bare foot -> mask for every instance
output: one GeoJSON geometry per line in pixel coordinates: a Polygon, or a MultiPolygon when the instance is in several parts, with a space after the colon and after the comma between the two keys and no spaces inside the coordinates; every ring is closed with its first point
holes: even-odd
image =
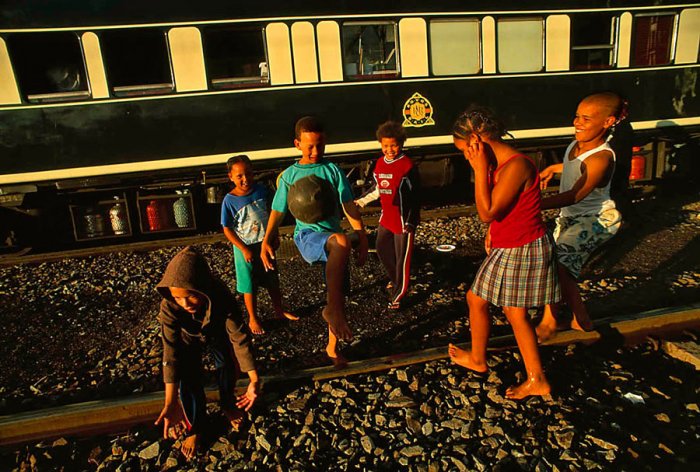
{"type": "Polygon", "coordinates": [[[450,343],[448,349],[448,353],[452,361],[453,362],[461,366],[478,373],[484,373],[488,371],[488,367],[486,363],[476,363],[473,359],[470,351],[464,350],[450,343]]]}
{"type": "Polygon", "coordinates": [[[281,319],[285,319],[293,321],[298,321],[299,317],[291,313],[287,312],[280,312],[282,313],[277,313],[277,318],[281,319]]]}
{"type": "Polygon", "coordinates": [[[588,332],[593,330],[594,328],[593,324],[591,320],[587,315],[583,316],[579,315],[578,317],[576,316],[573,317],[570,325],[572,329],[580,331],[588,332]]]}
{"type": "Polygon", "coordinates": [[[198,434],[194,434],[187,437],[183,440],[181,448],[181,452],[187,461],[191,460],[196,454],[199,441],[198,434]]]}
{"type": "Polygon", "coordinates": [[[542,396],[549,395],[551,391],[551,387],[544,376],[537,378],[531,378],[519,385],[509,387],[506,391],[506,397],[515,400],[523,399],[529,396],[542,396]]]}
{"type": "Polygon", "coordinates": [[[348,341],[352,339],[352,332],[349,327],[346,320],[345,315],[342,310],[332,311],[327,305],[322,311],[322,315],[329,325],[329,327],[334,335],[339,339],[348,341]]]}
{"type": "Polygon", "coordinates": [[[243,411],[239,409],[223,408],[222,411],[224,415],[230,423],[232,431],[238,432],[243,421],[245,417],[245,415],[243,411]]]}
{"type": "Polygon", "coordinates": [[[329,347],[327,347],[326,350],[328,356],[333,363],[334,368],[341,369],[347,367],[348,361],[344,356],[337,351],[337,349],[332,349],[329,347]]]}
{"type": "Polygon", "coordinates": [[[556,333],[557,329],[556,321],[553,325],[548,323],[541,322],[535,329],[539,344],[549,339],[556,333]]]}
{"type": "Polygon", "coordinates": [[[258,335],[265,334],[265,331],[257,318],[250,318],[249,322],[249,326],[252,333],[258,335]]]}

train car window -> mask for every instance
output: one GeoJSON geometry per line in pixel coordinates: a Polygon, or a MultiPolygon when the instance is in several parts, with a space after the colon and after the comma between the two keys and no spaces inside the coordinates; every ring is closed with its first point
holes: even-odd
{"type": "Polygon", "coordinates": [[[128,29],[126,30],[110,30],[100,33],[100,40],[102,47],[107,78],[113,92],[117,96],[136,96],[169,93],[174,90],[166,33],[159,29],[128,29]]]}
{"type": "Polygon", "coordinates": [[[497,21],[497,46],[498,68],[500,72],[510,73],[523,72],[538,72],[542,70],[544,65],[544,22],[542,18],[520,18],[516,19],[504,18],[497,21]]]}
{"type": "Polygon", "coordinates": [[[202,30],[204,53],[207,72],[212,88],[221,89],[268,86],[269,82],[268,62],[264,39],[264,31],[262,27],[256,26],[228,26],[207,28],[202,30]]]}
{"type": "Polygon", "coordinates": [[[49,33],[20,33],[9,35],[7,39],[7,44],[10,56],[12,60],[20,89],[28,101],[37,103],[46,102],[81,100],[90,97],[85,66],[79,38],[76,34],[69,32],[51,32],[49,33]]]}
{"type": "Polygon", "coordinates": [[[430,41],[431,65],[433,74],[440,76],[450,75],[473,74],[479,73],[481,68],[480,63],[480,22],[476,20],[432,20],[430,24],[430,41]]]}
{"type": "Polygon", "coordinates": [[[572,15],[571,62],[573,70],[590,70],[611,68],[614,63],[613,55],[617,24],[617,16],[611,13],[603,12],[585,13],[572,15]]]}
{"type": "Polygon", "coordinates": [[[349,22],[342,25],[343,65],[345,77],[350,80],[368,80],[399,77],[399,68],[397,59],[396,22],[349,22]]]}
{"type": "Polygon", "coordinates": [[[632,47],[632,51],[631,66],[648,66],[669,64],[671,60],[672,42],[676,16],[675,14],[642,14],[634,16],[632,47]]]}

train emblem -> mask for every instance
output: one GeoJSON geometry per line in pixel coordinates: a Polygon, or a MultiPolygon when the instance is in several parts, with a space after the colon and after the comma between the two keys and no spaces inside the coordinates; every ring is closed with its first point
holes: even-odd
{"type": "Polygon", "coordinates": [[[433,109],[429,100],[424,97],[419,93],[414,93],[405,103],[403,108],[404,122],[401,124],[405,127],[421,127],[435,124],[434,120],[432,119],[433,109]]]}

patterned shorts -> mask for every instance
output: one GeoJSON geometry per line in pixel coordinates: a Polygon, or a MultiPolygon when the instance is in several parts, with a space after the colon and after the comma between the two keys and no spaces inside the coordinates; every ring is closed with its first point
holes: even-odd
{"type": "Polygon", "coordinates": [[[497,306],[529,308],[557,302],[561,299],[555,260],[555,251],[552,236],[548,233],[536,240],[523,246],[514,248],[492,248],[487,257],[482,264],[471,287],[471,291],[476,295],[497,306]]]}
{"type": "Polygon", "coordinates": [[[571,217],[560,216],[557,220],[553,235],[556,242],[557,256],[559,263],[565,267],[574,278],[579,278],[583,266],[593,252],[616,234],[622,224],[622,217],[619,211],[615,209],[609,209],[597,215],[587,215],[571,217]]]}

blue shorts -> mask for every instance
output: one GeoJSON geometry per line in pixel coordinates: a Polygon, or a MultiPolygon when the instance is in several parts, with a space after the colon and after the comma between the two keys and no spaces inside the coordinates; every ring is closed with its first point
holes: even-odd
{"type": "Polygon", "coordinates": [[[310,264],[321,262],[327,262],[327,255],[326,244],[329,238],[336,233],[326,232],[317,232],[310,229],[303,229],[294,236],[294,241],[302,257],[310,264]]]}
{"type": "Polygon", "coordinates": [[[279,282],[278,275],[276,270],[266,271],[263,265],[260,255],[261,243],[257,243],[249,246],[253,253],[253,260],[250,262],[246,262],[241,251],[236,247],[232,245],[234,256],[234,263],[236,275],[236,288],[239,293],[247,293],[254,294],[259,286],[269,289],[279,288],[279,282]]]}
{"type": "MultiPolygon", "coordinates": [[[[323,275],[325,280],[325,264],[327,261],[327,255],[326,244],[329,238],[336,233],[326,232],[317,232],[310,229],[305,229],[300,231],[294,236],[294,240],[297,247],[304,260],[311,264],[318,263],[322,263],[324,267],[323,275]]],[[[343,290],[346,295],[350,293],[350,282],[349,265],[346,266],[343,281],[343,290]]]]}

